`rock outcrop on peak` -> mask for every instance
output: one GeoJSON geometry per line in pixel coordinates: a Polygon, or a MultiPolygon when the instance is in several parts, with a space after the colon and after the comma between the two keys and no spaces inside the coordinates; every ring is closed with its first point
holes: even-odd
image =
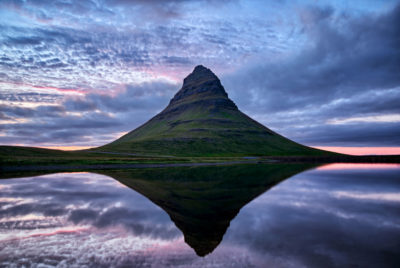
{"type": "Polygon", "coordinates": [[[177,104],[190,98],[194,96],[198,98],[216,97],[224,98],[228,98],[228,94],[226,92],[217,76],[209,69],[201,65],[195,67],[194,71],[184,79],[183,85],[181,89],[177,92],[173,98],[170,103],[172,105],[177,104]]]}

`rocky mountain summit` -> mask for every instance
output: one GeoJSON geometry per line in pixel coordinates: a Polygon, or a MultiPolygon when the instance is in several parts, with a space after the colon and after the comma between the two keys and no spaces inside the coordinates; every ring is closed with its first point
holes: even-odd
{"type": "Polygon", "coordinates": [[[194,95],[200,95],[204,98],[208,96],[221,96],[221,98],[229,98],[223,87],[220,81],[216,75],[209,69],[201,65],[195,67],[192,73],[187,76],[184,80],[182,88],[176,94],[172,100],[171,98],[171,104],[175,104],[185,100],[194,95]]]}
{"type": "Polygon", "coordinates": [[[276,133],[252,119],[240,111],[236,105],[229,97],[217,76],[209,69],[199,64],[184,80],[182,87],[175,95],[165,109],[141,126],[111,143],[98,148],[99,151],[118,152],[125,152],[149,155],[188,156],[238,156],[261,155],[314,155],[322,154],[322,151],[303,146],[287,139],[276,133]]]}
{"type": "Polygon", "coordinates": [[[194,105],[207,109],[207,107],[213,107],[215,113],[219,109],[238,110],[237,106],[228,98],[228,94],[226,92],[217,76],[209,69],[201,65],[195,67],[192,73],[187,76],[184,80],[182,88],[179,90],[171,100],[169,104],[158,116],[164,117],[168,114],[173,114],[189,108],[194,105]]]}

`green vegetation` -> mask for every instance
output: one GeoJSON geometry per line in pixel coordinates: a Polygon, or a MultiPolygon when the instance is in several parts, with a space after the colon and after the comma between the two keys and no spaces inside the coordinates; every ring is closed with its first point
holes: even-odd
{"type": "MultiPolygon", "coordinates": [[[[245,159],[237,157],[175,157],[140,155],[132,155],[98,152],[86,150],[84,151],[66,151],[29,147],[7,146],[0,146],[0,171],[10,171],[14,172],[23,171],[76,171],[89,169],[114,168],[120,168],[124,166],[133,168],[136,165],[163,165],[186,164],[211,163],[231,162],[235,161],[246,162],[255,162],[251,159],[245,159]]],[[[6,174],[5,178],[11,174],[6,174]]]]}
{"type": "Polygon", "coordinates": [[[137,155],[110,154],[86,151],[69,151],[55,150],[31,147],[5,146],[0,146],[0,162],[1,166],[15,166],[38,165],[81,165],[104,164],[118,164],[151,163],[187,162],[191,159],[143,156],[137,155]]]}
{"type": "Polygon", "coordinates": [[[144,154],[161,155],[186,156],[207,156],[211,157],[220,156],[255,156],[278,155],[326,155],[330,153],[297,144],[269,130],[263,126],[252,120],[239,111],[225,111],[213,113],[211,119],[207,112],[200,117],[195,108],[187,110],[182,114],[177,115],[167,120],[164,119],[154,118],[144,125],[116,141],[97,149],[101,151],[124,152],[132,152],[144,154]]]}
{"type": "Polygon", "coordinates": [[[175,96],[164,110],[143,125],[109,144],[97,148],[98,151],[125,152],[154,155],[177,156],[212,157],[231,156],[313,156],[330,155],[331,153],[298,144],[274,132],[242,113],[228,97],[218,78],[208,69],[201,66],[195,68],[194,72],[185,78],[183,87],[175,96]]]}

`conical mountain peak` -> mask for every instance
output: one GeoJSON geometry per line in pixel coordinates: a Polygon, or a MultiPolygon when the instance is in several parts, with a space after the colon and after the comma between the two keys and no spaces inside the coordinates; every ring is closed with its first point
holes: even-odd
{"type": "Polygon", "coordinates": [[[281,136],[242,113],[229,97],[217,76],[209,69],[199,64],[184,80],[182,87],[175,95],[165,109],[144,124],[113,142],[97,149],[109,152],[124,152],[148,155],[201,156],[238,156],[261,155],[317,155],[323,152],[300,145],[281,136]]]}
{"type": "Polygon", "coordinates": [[[199,65],[195,67],[192,73],[187,76],[184,80],[184,86],[188,84],[205,82],[206,81],[215,80],[219,80],[217,76],[209,69],[203,66],[203,65],[199,65]]]}
{"type": "Polygon", "coordinates": [[[208,99],[213,98],[221,98],[228,99],[228,96],[220,81],[216,75],[209,69],[201,65],[197,65],[192,72],[184,79],[182,88],[178,91],[172,100],[170,104],[173,104],[185,102],[192,100],[208,99]]]}

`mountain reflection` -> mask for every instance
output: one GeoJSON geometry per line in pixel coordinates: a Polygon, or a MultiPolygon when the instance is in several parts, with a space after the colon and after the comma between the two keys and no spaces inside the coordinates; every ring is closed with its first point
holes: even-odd
{"type": "MultiPolygon", "coordinates": [[[[200,256],[204,256],[212,252],[220,243],[233,218],[237,215],[241,208],[276,184],[289,177],[314,166],[310,164],[261,164],[251,165],[141,169],[95,171],[100,174],[86,173],[70,174],[66,173],[52,174],[44,176],[23,178],[12,180],[1,180],[4,189],[0,194],[2,208],[0,211],[1,227],[7,229],[24,230],[66,226],[69,222],[76,226],[91,226],[95,228],[106,228],[121,226],[135,236],[148,237],[153,239],[170,240],[179,237],[179,231],[171,225],[171,219],[184,235],[184,241],[200,256]],[[130,188],[122,187],[118,182],[108,179],[111,177],[130,188]],[[146,198],[152,201],[157,207],[148,202],[146,198]],[[162,212],[159,208],[166,212],[169,216],[162,212]]],[[[23,172],[14,177],[24,176],[23,172]]]]}
{"type": "Polygon", "coordinates": [[[183,232],[185,242],[192,247],[198,256],[204,256],[212,252],[220,243],[231,221],[246,204],[279,182],[314,166],[310,164],[271,164],[269,165],[245,165],[214,167],[168,168],[133,170],[118,170],[100,172],[115,179],[145,196],[164,210],[175,224],[183,232]]]}
{"type": "Polygon", "coordinates": [[[400,239],[399,208],[400,170],[398,166],[380,168],[359,166],[323,167],[293,175],[311,166],[301,164],[273,164],[214,167],[142,169],[105,171],[100,174],[82,172],[50,174],[42,176],[0,180],[0,267],[241,267],[397,267],[399,262],[399,243],[400,239]]]}

